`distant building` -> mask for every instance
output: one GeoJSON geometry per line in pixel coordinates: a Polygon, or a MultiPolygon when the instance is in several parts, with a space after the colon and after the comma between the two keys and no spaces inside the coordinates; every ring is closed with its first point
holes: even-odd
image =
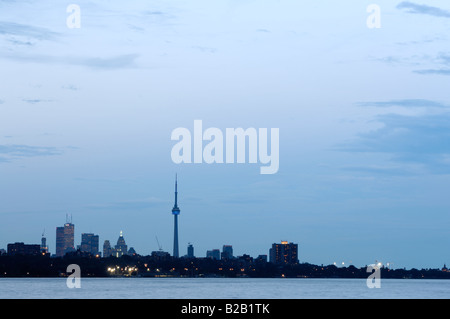
{"type": "Polygon", "coordinates": [[[158,251],[153,251],[151,252],[151,256],[154,260],[159,261],[169,260],[171,258],[170,253],[160,250],[158,251]]]}
{"type": "Polygon", "coordinates": [[[46,237],[44,237],[44,234],[42,234],[41,243],[40,249],[41,253],[45,254],[48,253],[48,247],[46,241],[46,237]]]}
{"type": "Polygon", "coordinates": [[[62,227],[57,227],[56,230],[56,257],[60,257],[64,256],[67,252],[70,252],[75,251],[74,240],[74,224],[68,222],[62,227]]]}
{"type": "Polygon", "coordinates": [[[123,232],[121,231],[115,247],[113,251],[113,255],[116,257],[120,257],[124,255],[128,255],[128,249],[127,245],[123,236],[123,232]]]}
{"type": "Polygon", "coordinates": [[[105,240],[103,246],[103,257],[111,257],[109,256],[113,255],[113,249],[111,247],[110,242],[109,240],[105,240]]]}
{"type": "Polygon", "coordinates": [[[271,263],[280,264],[296,264],[299,262],[298,257],[298,244],[290,243],[286,241],[282,241],[281,244],[274,243],[269,251],[270,261],[271,263]]]}
{"type": "Polygon", "coordinates": [[[81,238],[80,251],[82,252],[86,252],[95,256],[99,254],[99,236],[92,233],[83,233],[81,238]]]}
{"type": "Polygon", "coordinates": [[[128,254],[128,249],[125,240],[123,236],[123,232],[121,231],[115,247],[115,252],[114,252],[116,257],[120,257],[128,254]]]}
{"type": "Polygon", "coordinates": [[[232,245],[224,245],[223,248],[221,256],[221,259],[232,259],[233,257],[233,250],[232,245]]]}
{"type": "Polygon", "coordinates": [[[134,256],[137,255],[137,254],[134,248],[133,247],[130,247],[129,251],[128,249],[128,255],[134,256]]]}
{"type": "Polygon", "coordinates": [[[256,259],[257,262],[267,262],[267,255],[259,255],[256,259]]]}
{"type": "Polygon", "coordinates": [[[189,243],[188,245],[187,252],[187,257],[190,258],[194,258],[194,249],[193,245],[189,243]]]}
{"type": "Polygon", "coordinates": [[[6,254],[6,250],[4,249],[0,249],[0,256],[6,254]]]}
{"type": "Polygon", "coordinates": [[[22,242],[18,242],[16,243],[11,243],[7,245],[7,254],[10,255],[39,255],[41,254],[40,245],[38,244],[33,244],[29,245],[25,244],[22,242]]]}
{"type": "Polygon", "coordinates": [[[220,260],[220,250],[218,249],[214,249],[212,250],[208,250],[206,254],[207,259],[208,258],[211,258],[216,260],[220,260]]]}

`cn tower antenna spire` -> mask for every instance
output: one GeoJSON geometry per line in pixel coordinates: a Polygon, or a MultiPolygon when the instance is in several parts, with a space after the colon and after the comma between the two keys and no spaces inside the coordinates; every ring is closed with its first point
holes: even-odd
{"type": "Polygon", "coordinates": [[[176,173],[175,188],[175,206],[173,207],[177,207],[177,193],[178,195],[177,188],[177,175],[176,173]]]}

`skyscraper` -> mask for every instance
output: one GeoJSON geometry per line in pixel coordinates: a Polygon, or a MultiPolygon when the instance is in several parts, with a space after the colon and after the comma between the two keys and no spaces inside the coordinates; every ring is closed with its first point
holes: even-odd
{"type": "Polygon", "coordinates": [[[216,260],[220,260],[220,250],[218,249],[214,249],[212,250],[208,250],[206,254],[206,257],[209,258],[216,260]]]}
{"type": "Polygon", "coordinates": [[[173,253],[173,257],[179,258],[178,232],[178,215],[180,214],[180,210],[178,206],[177,205],[177,177],[176,175],[175,190],[175,202],[174,206],[172,210],[172,214],[174,215],[174,236],[173,253]]]}
{"type": "Polygon", "coordinates": [[[286,241],[282,241],[281,244],[274,243],[269,251],[270,261],[271,263],[282,264],[296,264],[299,262],[298,257],[298,244],[290,243],[286,241]]]}
{"type": "Polygon", "coordinates": [[[231,245],[223,245],[223,248],[221,256],[222,259],[232,259],[233,257],[233,249],[231,245]]]}
{"type": "Polygon", "coordinates": [[[117,243],[115,247],[114,254],[116,257],[120,257],[124,255],[128,255],[128,250],[127,245],[123,236],[123,232],[121,231],[120,230],[120,235],[117,241],[117,243]]]}
{"type": "Polygon", "coordinates": [[[190,243],[188,244],[187,253],[187,257],[190,258],[194,258],[194,248],[192,244],[190,243]]]}
{"type": "Polygon", "coordinates": [[[67,252],[75,251],[74,240],[74,224],[71,223],[71,220],[67,219],[66,225],[65,223],[63,227],[57,227],[56,230],[56,257],[60,257],[64,256],[67,252]]]}
{"type": "Polygon", "coordinates": [[[95,256],[96,255],[98,255],[99,251],[99,236],[92,233],[83,233],[82,235],[80,249],[82,252],[86,252],[91,254],[95,256]]]}
{"type": "Polygon", "coordinates": [[[110,242],[109,240],[105,240],[103,246],[103,257],[108,258],[106,257],[110,257],[113,253],[113,251],[111,247],[110,242]]]}
{"type": "Polygon", "coordinates": [[[41,241],[41,245],[40,247],[41,253],[45,254],[48,253],[48,248],[46,242],[46,237],[44,236],[45,232],[45,230],[42,234],[41,241]]]}

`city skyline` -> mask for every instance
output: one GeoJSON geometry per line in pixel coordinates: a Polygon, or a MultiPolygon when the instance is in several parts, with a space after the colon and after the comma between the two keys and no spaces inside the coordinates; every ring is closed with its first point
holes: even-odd
{"type": "Polygon", "coordinates": [[[0,67],[3,77],[0,94],[0,248],[14,242],[39,243],[42,229],[47,229],[47,246],[54,249],[56,237],[48,233],[63,225],[65,213],[72,213],[77,242],[80,232],[97,234],[114,245],[120,230],[136,251],[145,255],[158,250],[157,236],[163,249],[173,254],[174,220],[178,222],[179,252],[183,256],[188,242],[193,244],[197,253],[232,244],[234,254],[264,255],[274,242],[288,241],[298,244],[300,260],[316,264],[349,263],[362,266],[378,260],[393,263],[395,267],[439,267],[450,262],[450,204],[447,193],[450,176],[450,100],[447,93],[450,82],[450,53],[447,49],[450,9],[449,1],[437,0],[425,5],[415,1],[377,0],[382,27],[371,27],[371,2],[325,0],[319,4],[295,1],[178,1],[114,3],[110,1],[79,0],[81,23],[79,28],[68,22],[67,4],[56,4],[51,0],[0,1],[0,67]],[[280,133],[274,174],[260,174],[272,143],[252,143],[243,161],[228,161],[225,135],[228,128],[254,129],[259,142],[264,128],[280,133]],[[170,137],[178,127],[192,133],[192,163],[175,163],[170,155],[177,142],[170,137]],[[176,171],[179,183],[179,202],[184,212],[175,218],[169,214],[173,204],[173,177],[176,171]],[[201,122],[204,131],[198,134],[195,124],[201,122]],[[225,138],[213,140],[214,133],[225,138]]]}

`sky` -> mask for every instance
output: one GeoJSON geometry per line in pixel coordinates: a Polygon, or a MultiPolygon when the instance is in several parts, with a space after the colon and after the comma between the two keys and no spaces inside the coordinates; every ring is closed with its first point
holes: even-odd
{"type": "Polygon", "coordinates": [[[188,242],[193,244],[197,257],[205,257],[206,251],[232,244],[235,255],[249,254],[254,257],[268,253],[272,244],[284,241],[299,243],[299,262],[363,266],[379,261],[397,268],[438,268],[450,263],[450,203],[447,190],[450,180],[450,53],[449,48],[450,4],[443,0],[417,1],[359,0],[309,2],[293,0],[142,1],[132,0],[126,2],[98,1],[0,0],[0,249],[14,242],[39,243],[44,232],[51,252],[55,252],[56,227],[64,224],[69,213],[75,226],[75,245],[81,244],[81,233],[94,233],[100,236],[100,250],[104,239],[115,245],[120,232],[138,254],[147,255],[158,249],[158,240],[164,250],[172,253],[174,181],[178,173],[180,255],[186,254],[188,242]],[[171,131],[182,126],[193,132],[194,120],[201,120],[205,128],[279,128],[280,167],[276,174],[260,175],[260,164],[175,164],[171,157],[171,131]],[[67,7],[74,3],[80,8],[79,28],[69,28],[67,7]],[[373,3],[380,9],[380,28],[369,28],[367,22],[372,13],[366,9],[373,3]]]}

